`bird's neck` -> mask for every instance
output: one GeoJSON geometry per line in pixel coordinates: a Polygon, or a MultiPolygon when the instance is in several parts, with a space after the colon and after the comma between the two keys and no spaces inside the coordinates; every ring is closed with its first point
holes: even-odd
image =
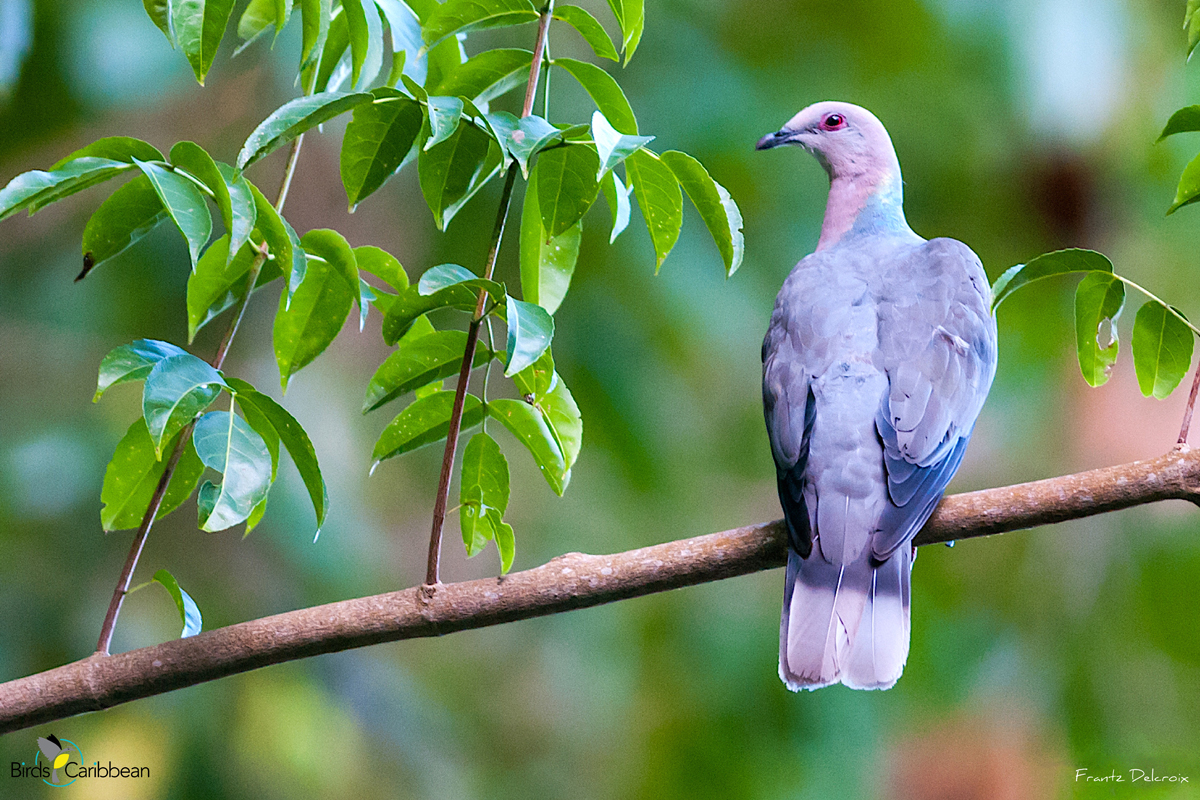
{"type": "Polygon", "coordinates": [[[852,176],[832,176],[827,205],[817,250],[827,249],[837,244],[849,235],[858,236],[878,234],[911,232],[904,215],[902,181],[898,169],[881,174],[863,173],[852,176]]]}

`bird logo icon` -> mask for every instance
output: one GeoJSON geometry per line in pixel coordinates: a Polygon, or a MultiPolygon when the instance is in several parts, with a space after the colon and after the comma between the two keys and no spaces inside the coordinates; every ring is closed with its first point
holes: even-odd
{"type": "Polygon", "coordinates": [[[50,779],[43,781],[53,786],[65,786],[74,782],[75,778],[68,780],[59,780],[67,777],[65,771],[66,766],[74,755],[77,762],[82,763],[82,756],[78,747],[72,742],[68,740],[60,740],[52,734],[47,737],[39,737],[37,740],[39,752],[35,756],[35,764],[41,763],[44,756],[44,762],[51,770],[50,779]]]}

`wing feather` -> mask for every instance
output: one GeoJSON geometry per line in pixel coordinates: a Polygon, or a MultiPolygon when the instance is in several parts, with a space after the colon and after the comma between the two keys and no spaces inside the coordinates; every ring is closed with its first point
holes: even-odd
{"type": "Polygon", "coordinates": [[[990,290],[978,257],[962,243],[948,239],[934,239],[915,249],[909,260],[894,272],[895,278],[886,288],[880,314],[881,362],[890,382],[877,416],[876,427],[884,446],[884,463],[888,478],[889,505],[871,542],[874,558],[884,560],[915,535],[933,511],[960,464],[977,417],[992,382],[996,364],[996,325],[990,313],[990,290]]]}

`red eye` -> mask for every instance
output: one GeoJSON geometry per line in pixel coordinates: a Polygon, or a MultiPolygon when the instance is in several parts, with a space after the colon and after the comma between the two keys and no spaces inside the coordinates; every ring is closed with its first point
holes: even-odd
{"type": "Polygon", "coordinates": [[[821,126],[828,130],[838,129],[844,126],[846,122],[844,115],[834,113],[827,116],[821,126]]]}

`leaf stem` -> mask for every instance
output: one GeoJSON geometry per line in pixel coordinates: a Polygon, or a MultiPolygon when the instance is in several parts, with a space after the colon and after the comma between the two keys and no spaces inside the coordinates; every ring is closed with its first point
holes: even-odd
{"type": "MultiPolygon", "coordinates": [[[[481,324],[485,316],[486,290],[481,289],[470,325],[449,422],[444,454],[435,501],[427,562],[426,584],[432,586],[440,584],[440,550],[448,502],[450,483],[461,426],[462,416],[481,324]]],[[[532,113],[537,91],[554,0],[550,0],[540,15],[536,41],[521,116],[526,118],[532,113]]],[[[483,278],[491,279],[500,248],[518,167],[514,159],[508,169],[492,235],[483,278]]]]}
{"type": "MultiPolygon", "coordinates": [[[[194,419],[182,429],[152,496],[146,512],[138,528],[103,621],[96,652],[106,656],[110,653],[111,641],[124,598],[131,591],[130,584],[139,559],[172,477],[195,425],[194,419]]],[[[258,252],[251,264],[245,292],[211,363],[215,369],[221,369],[233,340],[243,318],[251,295],[267,256],[265,244],[258,252]]],[[[293,142],[275,206],[278,213],[282,211],[294,173],[303,135],[299,135],[293,142]]]]}
{"type": "Polygon", "coordinates": [[[1139,291],[1152,300],[1159,303],[1170,313],[1186,325],[1196,336],[1200,337],[1200,330],[1188,320],[1179,312],[1152,293],[1133,281],[1113,272],[1114,277],[1120,280],[1127,285],[1139,291]]]}

